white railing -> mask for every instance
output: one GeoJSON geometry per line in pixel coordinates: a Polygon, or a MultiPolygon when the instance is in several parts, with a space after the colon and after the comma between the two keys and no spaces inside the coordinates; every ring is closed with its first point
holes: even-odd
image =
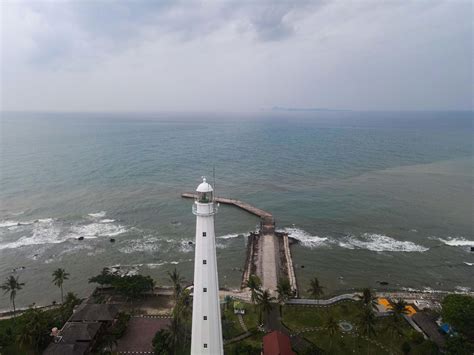
{"type": "Polygon", "coordinates": [[[195,202],[192,207],[192,211],[194,215],[201,216],[208,216],[216,214],[218,210],[218,206],[215,202],[207,204],[199,203],[195,202]]]}

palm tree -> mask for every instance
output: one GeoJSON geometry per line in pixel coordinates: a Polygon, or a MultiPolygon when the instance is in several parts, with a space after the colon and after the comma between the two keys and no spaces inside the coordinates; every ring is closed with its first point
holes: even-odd
{"type": "Polygon", "coordinates": [[[368,307],[376,311],[378,302],[375,293],[369,288],[364,288],[361,295],[358,296],[359,299],[365,307],[368,307]]]}
{"type": "Polygon", "coordinates": [[[10,299],[12,303],[13,307],[13,315],[15,319],[16,314],[16,310],[15,299],[17,292],[18,291],[22,289],[22,288],[25,284],[18,281],[19,280],[19,276],[15,277],[11,274],[2,285],[1,288],[5,291],[4,294],[10,293],[10,299]]]}
{"type": "MultiPolygon", "coordinates": [[[[358,327],[361,333],[364,335],[368,337],[375,334],[375,322],[376,324],[375,314],[371,307],[364,307],[358,318],[358,327]]],[[[368,352],[369,354],[370,347],[370,343],[368,340],[368,352]]]]}
{"type": "Polygon", "coordinates": [[[406,308],[407,304],[404,300],[400,299],[396,300],[398,301],[392,302],[393,320],[397,323],[402,319],[403,315],[407,314],[408,312],[406,308]]]}
{"type": "Polygon", "coordinates": [[[331,351],[333,338],[339,333],[340,328],[338,323],[332,315],[329,315],[329,316],[326,321],[325,324],[326,331],[330,338],[329,351],[330,352],[331,351]]]}
{"type": "Polygon", "coordinates": [[[268,290],[264,290],[262,293],[258,294],[257,302],[259,309],[259,323],[263,322],[262,321],[262,313],[265,313],[266,316],[271,311],[273,307],[272,302],[276,300],[275,299],[270,293],[268,290]]]}
{"type": "Polygon", "coordinates": [[[258,298],[261,291],[261,281],[259,277],[255,275],[250,275],[250,276],[248,280],[245,285],[245,287],[249,288],[251,292],[251,302],[255,304],[256,303],[258,298]]]}
{"type": "Polygon", "coordinates": [[[323,291],[324,287],[320,285],[319,281],[317,277],[314,277],[310,282],[310,288],[306,291],[310,293],[313,298],[319,298],[324,293],[323,291]]]}
{"type": "Polygon", "coordinates": [[[173,272],[168,271],[168,275],[173,285],[175,302],[177,302],[181,293],[182,289],[181,283],[184,282],[184,278],[180,275],[176,268],[172,271],[173,272]]]}
{"type": "Polygon", "coordinates": [[[278,300],[282,303],[286,302],[291,296],[292,294],[291,286],[289,281],[287,278],[283,278],[278,282],[277,286],[278,300]]]}
{"type": "Polygon", "coordinates": [[[64,281],[68,279],[69,273],[66,272],[65,269],[59,268],[58,269],[54,271],[52,275],[53,277],[53,283],[60,288],[61,292],[61,303],[65,302],[64,301],[63,292],[63,285],[64,281]]]}

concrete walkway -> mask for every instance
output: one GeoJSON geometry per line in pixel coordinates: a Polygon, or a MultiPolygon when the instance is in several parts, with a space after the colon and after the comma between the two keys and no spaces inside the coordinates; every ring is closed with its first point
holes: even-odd
{"type": "Polygon", "coordinates": [[[264,235],[261,239],[260,247],[262,280],[262,288],[265,290],[269,290],[272,296],[276,296],[276,289],[278,281],[277,276],[277,271],[279,267],[277,258],[279,258],[279,254],[277,249],[278,243],[275,235],[264,235]]]}

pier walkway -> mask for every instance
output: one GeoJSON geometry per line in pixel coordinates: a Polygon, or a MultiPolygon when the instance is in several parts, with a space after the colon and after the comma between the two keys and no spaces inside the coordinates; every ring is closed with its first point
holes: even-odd
{"type": "MultiPolygon", "coordinates": [[[[248,212],[261,218],[262,219],[273,219],[272,214],[261,209],[255,207],[247,203],[243,202],[239,200],[219,197],[215,197],[216,202],[224,204],[233,205],[248,212]]],[[[193,199],[197,197],[197,195],[193,193],[182,193],[182,198],[193,198],[193,199]]]]}
{"type": "MultiPolygon", "coordinates": [[[[255,274],[261,279],[263,288],[268,290],[272,295],[276,295],[276,290],[279,278],[288,277],[291,287],[297,294],[297,288],[296,281],[288,238],[287,234],[275,232],[275,222],[272,214],[242,201],[235,199],[215,197],[215,202],[234,206],[260,218],[261,221],[259,233],[251,233],[248,239],[247,252],[247,256],[242,279],[242,288],[244,288],[251,274],[255,274]]],[[[195,193],[181,193],[181,197],[193,199],[198,198],[195,193]]]]}

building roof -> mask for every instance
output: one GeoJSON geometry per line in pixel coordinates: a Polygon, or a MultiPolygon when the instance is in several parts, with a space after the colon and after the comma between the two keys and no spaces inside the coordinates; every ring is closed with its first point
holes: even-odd
{"type": "Polygon", "coordinates": [[[102,324],[98,322],[91,322],[87,323],[77,322],[67,322],[61,332],[62,341],[66,343],[85,342],[89,342],[93,340],[96,336],[102,324]]]}
{"type": "Polygon", "coordinates": [[[263,337],[263,355],[297,355],[291,348],[290,338],[286,335],[279,331],[273,331],[263,337]]]}
{"type": "Polygon", "coordinates": [[[74,312],[69,321],[75,322],[88,321],[110,321],[114,320],[119,312],[117,305],[107,304],[80,304],[74,312]]]}
{"type": "Polygon", "coordinates": [[[443,335],[438,331],[438,326],[433,316],[431,316],[424,312],[418,312],[411,317],[414,321],[431,340],[440,347],[444,347],[445,343],[445,339],[443,335]]]}
{"type": "Polygon", "coordinates": [[[89,348],[89,343],[76,343],[72,344],[60,343],[51,343],[45,350],[42,355],[85,355],[89,348]]]}

